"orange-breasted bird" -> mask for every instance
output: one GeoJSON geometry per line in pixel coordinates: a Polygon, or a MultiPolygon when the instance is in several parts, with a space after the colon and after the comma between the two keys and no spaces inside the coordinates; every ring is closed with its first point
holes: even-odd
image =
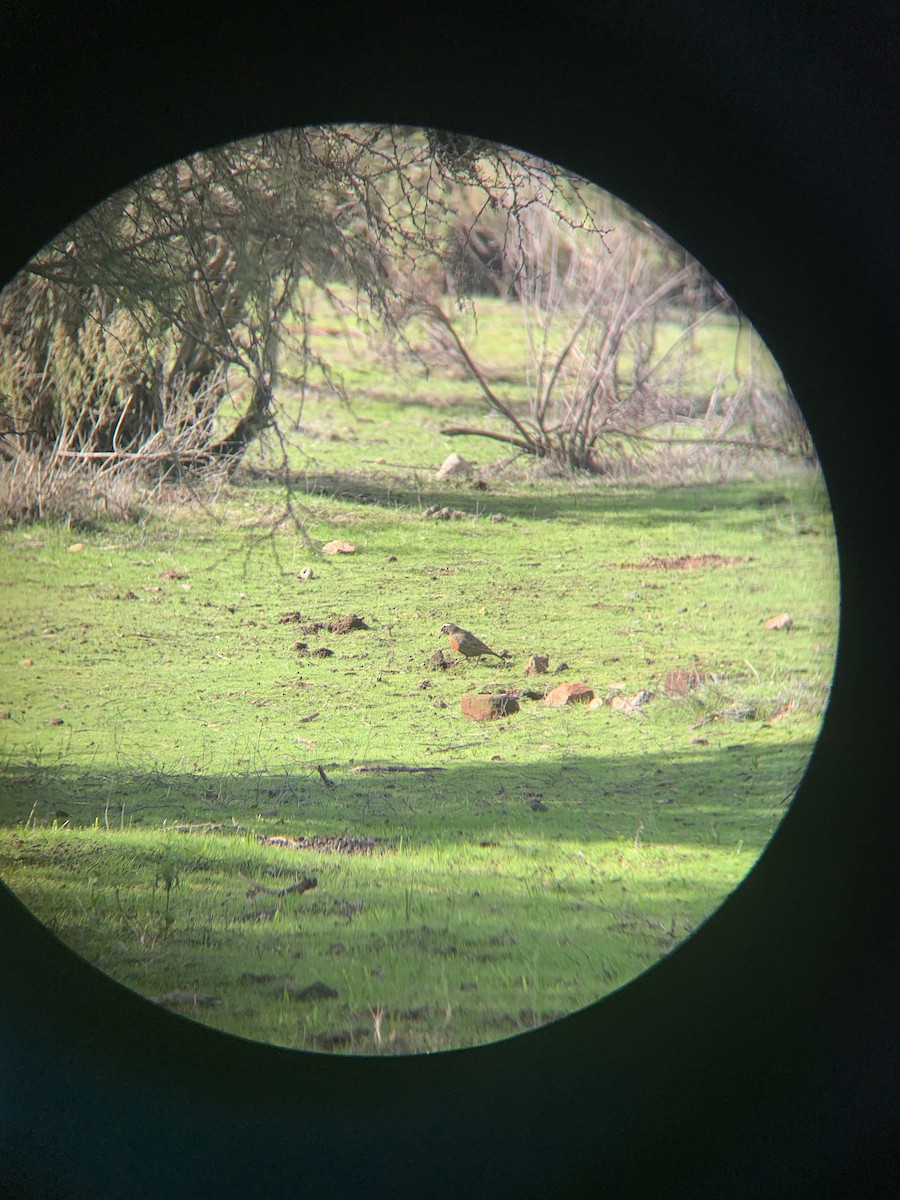
{"type": "Polygon", "coordinates": [[[505,656],[492,650],[477,636],[453,623],[446,623],[441,628],[441,633],[447,635],[452,649],[466,658],[475,658],[485,655],[493,655],[503,660],[505,656]]]}

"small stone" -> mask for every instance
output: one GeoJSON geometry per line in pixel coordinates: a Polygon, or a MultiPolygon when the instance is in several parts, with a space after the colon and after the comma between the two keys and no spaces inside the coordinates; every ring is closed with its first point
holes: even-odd
{"type": "Polygon", "coordinates": [[[297,578],[302,582],[308,582],[314,578],[314,572],[312,567],[305,567],[298,573],[297,578]]]}
{"type": "Polygon", "coordinates": [[[518,701],[507,693],[489,694],[481,693],[462,695],[461,700],[461,709],[463,714],[476,721],[486,721],[501,718],[519,711],[518,701]]]}
{"type": "Polygon", "coordinates": [[[561,707],[576,703],[586,703],[594,698],[594,690],[584,683],[577,682],[559,684],[548,692],[544,699],[545,704],[552,707],[561,707]]]}
{"type": "Polygon", "coordinates": [[[343,540],[333,540],[323,546],[323,552],[331,555],[342,554],[352,554],[356,553],[356,548],[353,544],[343,540]]]}
{"type": "Polygon", "coordinates": [[[528,675],[542,674],[547,672],[549,663],[549,656],[537,655],[532,655],[529,659],[525,669],[525,674],[528,675]]]}

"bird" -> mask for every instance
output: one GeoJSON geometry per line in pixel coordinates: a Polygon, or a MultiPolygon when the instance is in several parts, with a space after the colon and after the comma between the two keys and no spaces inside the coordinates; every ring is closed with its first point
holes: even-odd
{"type": "Polygon", "coordinates": [[[504,656],[492,650],[477,636],[453,623],[446,623],[441,628],[441,633],[447,635],[452,649],[466,658],[479,657],[485,655],[492,655],[504,660],[504,656]]]}

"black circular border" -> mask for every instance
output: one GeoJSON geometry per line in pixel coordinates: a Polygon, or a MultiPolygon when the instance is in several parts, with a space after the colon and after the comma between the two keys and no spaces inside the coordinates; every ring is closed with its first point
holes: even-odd
{"type": "Polygon", "coordinates": [[[593,178],[657,221],[709,267],[753,320],[792,383],[812,430],[832,493],[841,555],[842,632],[833,703],[799,798],[757,868],[713,920],[665,962],[601,1004],[541,1031],[475,1051],[387,1061],[300,1055],[226,1037],[147,1005],[71,954],[0,888],[0,1192],[4,1197],[311,1196],[319,1197],[886,1196],[897,1191],[897,969],[893,851],[893,606],[887,566],[894,546],[892,359],[898,342],[892,297],[899,266],[890,197],[899,194],[896,143],[897,16],[888,4],[567,3],[379,9],[348,4],[317,16],[279,6],[60,4],[37,0],[8,7],[0,49],[3,134],[0,280],[5,281],[60,226],[133,177],[193,150],[271,127],[335,120],[378,120],[461,129],[530,149],[593,178]]]}

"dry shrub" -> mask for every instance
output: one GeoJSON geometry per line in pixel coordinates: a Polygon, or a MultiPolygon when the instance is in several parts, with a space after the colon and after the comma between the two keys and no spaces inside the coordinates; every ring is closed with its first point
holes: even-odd
{"type": "Polygon", "coordinates": [[[0,458],[0,518],[4,523],[15,524],[46,520],[59,521],[76,528],[92,528],[113,518],[129,522],[138,520],[144,514],[152,486],[138,465],[117,463],[114,468],[101,468],[77,459],[67,459],[50,452],[42,454],[21,452],[14,456],[0,458]]]}

